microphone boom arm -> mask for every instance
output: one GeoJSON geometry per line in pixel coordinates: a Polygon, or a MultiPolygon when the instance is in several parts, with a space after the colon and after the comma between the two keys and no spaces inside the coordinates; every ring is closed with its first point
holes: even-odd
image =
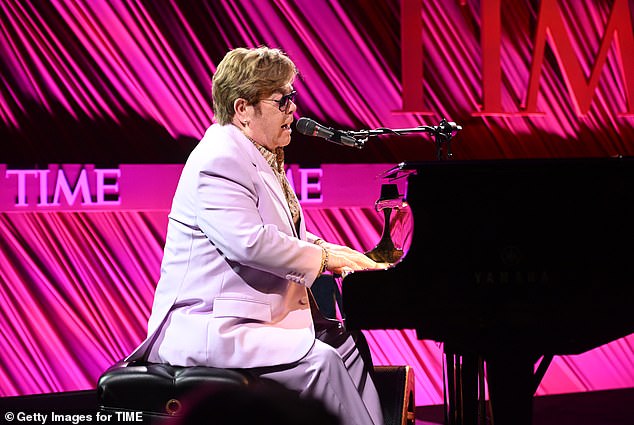
{"type": "Polygon", "coordinates": [[[388,134],[403,135],[413,133],[427,133],[432,134],[436,142],[438,159],[442,159],[442,148],[443,142],[447,147],[447,158],[451,158],[450,139],[463,128],[454,122],[448,122],[443,118],[438,126],[421,126],[410,128],[396,129],[380,128],[369,130],[347,131],[340,132],[356,140],[355,147],[362,148],[367,141],[369,137],[378,136],[388,134]]]}

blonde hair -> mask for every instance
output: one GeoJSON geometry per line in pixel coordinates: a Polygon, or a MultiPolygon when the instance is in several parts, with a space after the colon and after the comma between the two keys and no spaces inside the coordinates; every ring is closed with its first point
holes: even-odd
{"type": "Polygon", "coordinates": [[[212,88],[213,108],[216,121],[223,125],[231,123],[234,115],[234,101],[239,98],[243,98],[250,104],[254,104],[278,90],[285,85],[292,82],[297,73],[294,63],[280,50],[262,46],[254,49],[237,48],[228,52],[219,64],[212,80],[212,88]]]}

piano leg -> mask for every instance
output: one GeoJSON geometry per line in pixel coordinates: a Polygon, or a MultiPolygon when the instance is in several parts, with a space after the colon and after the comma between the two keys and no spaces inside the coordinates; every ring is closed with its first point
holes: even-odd
{"type": "Polygon", "coordinates": [[[533,371],[535,361],[531,358],[516,354],[495,355],[486,359],[487,377],[492,414],[495,425],[531,425],[533,396],[535,389],[535,377],[533,371]]]}
{"type": "Polygon", "coordinates": [[[478,424],[478,356],[474,355],[466,355],[462,357],[462,388],[463,394],[462,398],[463,408],[463,420],[465,425],[478,424]]]}
{"type": "Polygon", "coordinates": [[[477,425],[478,417],[478,372],[479,358],[474,355],[463,355],[455,353],[445,347],[445,353],[447,365],[447,370],[446,383],[447,393],[445,399],[445,423],[448,425],[477,425]]]}
{"type": "Polygon", "coordinates": [[[446,369],[447,371],[444,384],[445,386],[445,425],[457,425],[456,398],[456,355],[450,352],[445,347],[446,369]]]}

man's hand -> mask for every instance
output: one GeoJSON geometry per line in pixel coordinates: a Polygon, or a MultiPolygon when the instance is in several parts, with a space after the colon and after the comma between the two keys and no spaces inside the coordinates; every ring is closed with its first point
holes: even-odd
{"type": "Polygon", "coordinates": [[[362,253],[348,247],[330,243],[320,240],[319,245],[327,250],[329,254],[327,270],[337,274],[342,274],[346,272],[357,270],[374,269],[381,268],[378,264],[362,253]]]}

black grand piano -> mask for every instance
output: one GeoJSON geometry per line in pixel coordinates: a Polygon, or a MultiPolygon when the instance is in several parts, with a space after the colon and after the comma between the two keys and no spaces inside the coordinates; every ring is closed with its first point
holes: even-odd
{"type": "MultiPolygon", "coordinates": [[[[387,204],[386,223],[389,223],[389,210],[407,204],[413,216],[413,236],[409,251],[386,269],[351,273],[343,279],[342,292],[347,329],[416,329],[418,338],[443,342],[448,358],[448,422],[472,425],[483,415],[482,404],[476,401],[483,386],[482,365],[486,365],[486,376],[494,425],[527,425],[531,423],[532,397],[553,355],[580,353],[634,332],[634,160],[627,158],[605,159],[584,159],[457,161],[401,164],[386,174],[387,185],[405,179],[406,189],[403,199],[387,204]]],[[[385,234],[375,252],[385,254],[385,242],[392,242],[385,234]]]]}

